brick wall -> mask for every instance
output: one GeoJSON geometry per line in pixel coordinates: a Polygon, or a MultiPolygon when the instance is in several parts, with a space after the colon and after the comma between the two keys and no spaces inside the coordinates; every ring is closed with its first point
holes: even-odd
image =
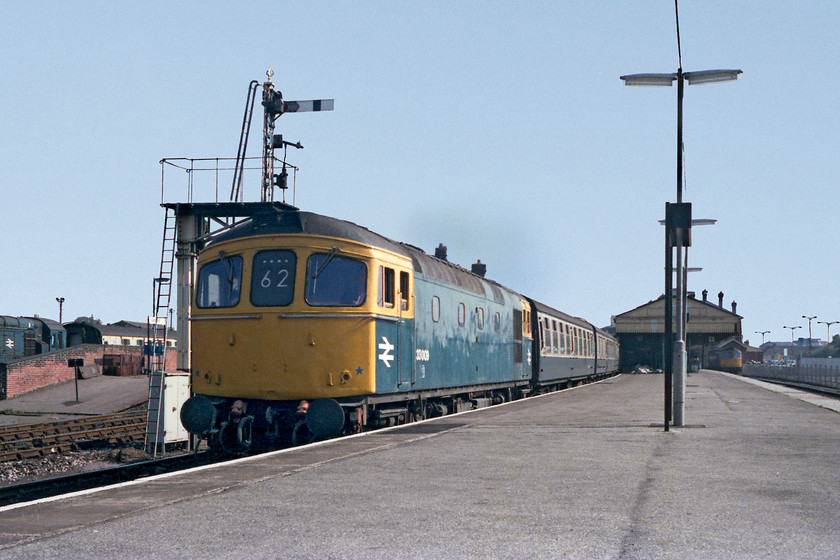
{"type": "MultiPolygon", "coordinates": [[[[83,359],[85,365],[97,364],[102,371],[103,356],[123,355],[128,357],[128,361],[139,365],[142,358],[141,347],[131,347],[85,344],[17,360],[5,364],[5,387],[0,387],[0,398],[8,398],[47,386],[73,380],[74,368],[68,367],[68,359],[83,359]]],[[[167,349],[165,371],[176,371],[176,353],[174,349],[167,349]]],[[[137,366],[133,371],[124,371],[120,374],[137,374],[142,373],[137,366]]]]}

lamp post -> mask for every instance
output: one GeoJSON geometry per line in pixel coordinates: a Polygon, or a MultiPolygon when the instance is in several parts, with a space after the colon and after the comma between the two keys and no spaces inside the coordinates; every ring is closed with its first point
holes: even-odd
{"type": "Polygon", "coordinates": [[[766,330],[768,331],[755,331],[756,334],[761,334],[762,336],[762,346],[763,346],[765,339],[765,335],[771,332],[772,331],[766,330]]]}
{"type": "Polygon", "coordinates": [[[668,431],[672,384],[674,388],[674,426],[684,426],[684,397],[687,360],[685,338],[685,311],[684,300],[685,284],[682,271],[683,265],[682,247],[690,247],[691,203],[683,203],[682,189],[683,133],[683,111],[684,81],[691,85],[736,80],[742,70],[713,70],[690,72],[683,72],[681,64],[676,73],[652,73],[619,76],[626,86],[671,86],[677,81],[677,204],[666,203],[665,326],[664,330],[665,350],[665,431],[668,431]],[[674,247],[676,247],[677,305],[677,329],[675,342],[673,331],[673,283],[672,260],[674,247]]]}
{"type": "Polygon", "coordinates": [[[791,339],[792,345],[794,342],[794,333],[795,329],[802,328],[801,326],[783,326],[783,328],[787,329],[791,329],[791,339]]]}
{"type": "Polygon", "coordinates": [[[808,341],[809,349],[809,353],[812,349],[812,343],[811,322],[812,320],[817,318],[817,316],[804,316],[804,315],[801,317],[808,320],[809,332],[809,343],[808,341]]]}
{"type": "Polygon", "coordinates": [[[63,304],[66,298],[62,297],[57,297],[56,300],[59,304],[59,324],[63,324],[63,304]]]}
{"type": "Polygon", "coordinates": [[[821,324],[825,324],[827,327],[827,343],[831,344],[830,331],[830,326],[833,324],[840,323],[840,321],[816,321],[821,324]]]}

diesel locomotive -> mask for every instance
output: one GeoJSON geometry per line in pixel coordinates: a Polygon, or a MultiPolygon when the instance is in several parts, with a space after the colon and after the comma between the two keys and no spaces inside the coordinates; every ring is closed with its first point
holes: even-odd
{"type": "Polygon", "coordinates": [[[191,433],[207,439],[210,445],[233,453],[353,433],[494,404],[614,374],[619,366],[617,340],[586,321],[561,312],[484,277],[480,263],[468,270],[407,244],[393,241],[358,225],[277,202],[206,242],[198,254],[197,277],[191,312],[192,388],[194,395],[182,406],[181,421],[191,433]]]}
{"type": "Polygon", "coordinates": [[[66,348],[66,332],[63,326],[57,321],[37,317],[22,317],[0,316],[0,363],[6,362],[55,350],[66,348]]]}

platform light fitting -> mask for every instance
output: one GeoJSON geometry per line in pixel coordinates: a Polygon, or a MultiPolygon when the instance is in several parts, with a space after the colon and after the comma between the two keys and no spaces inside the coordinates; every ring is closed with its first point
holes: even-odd
{"type": "Polygon", "coordinates": [[[737,80],[738,76],[743,71],[739,69],[719,69],[717,70],[711,70],[692,72],[686,72],[682,74],[690,85],[729,81],[737,80]]]}
{"type": "MultiPolygon", "coordinates": [[[[743,71],[739,69],[717,69],[692,72],[683,72],[681,76],[691,85],[698,85],[702,84],[737,80],[738,76],[743,71]]],[[[679,73],[644,73],[642,74],[636,74],[620,76],[626,86],[671,86],[678,78],[679,73]]]]}

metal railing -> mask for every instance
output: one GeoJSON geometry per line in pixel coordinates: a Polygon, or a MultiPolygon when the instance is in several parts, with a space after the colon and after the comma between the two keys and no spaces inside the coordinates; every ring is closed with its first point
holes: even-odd
{"type": "Polygon", "coordinates": [[[799,365],[744,364],[742,374],[747,377],[776,382],[788,385],[840,394],[840,367],[829,365],[799,365]]]}

